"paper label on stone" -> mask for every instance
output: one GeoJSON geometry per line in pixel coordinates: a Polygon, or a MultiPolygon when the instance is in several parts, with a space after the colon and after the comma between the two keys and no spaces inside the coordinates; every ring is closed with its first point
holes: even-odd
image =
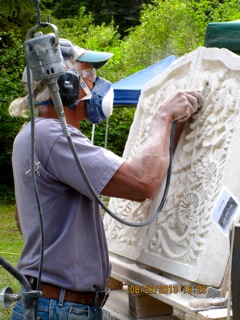
{"type": "Polygon", "coordinates": [[[213,210],[211,215],[213,220],[223,233],[226,234],[228,233],[235,216],[237,215],[239,216],[238,212],[239,208],[239,203],[238,201],[229,190],[225,187],[223,187],[220,194],[215,206],[213,210]]]}
{"type": "MultiPolygon", "coordinates": [[[[221,231],[212,218],[212,211],[224,185],[238,202],[240,198],[240,149],[239,145],[240,129],[240,57],[225,49],[207,48],[198,49],[178,59],[162,74],[156,77],[145,86],[140,97],[136,112],[124,153],[124,157],[128,159],[132,157],[147,137],[150,123],[157,106],[170,96],[175,90],[196,88],[200,90],[208,83],[205,93],[205,105],[195,118],[187,122],[175,152],[173,160],[171,180],[167,200],[159,217],[149,226],[142,228],[132,228],[115,221],[107,215],[104,218],[110,253],[136,261],[147,268],[151,267],[170,276],[182,278],[198,283],[219,287],[222,281],[228,261],[230,251],[228,234],[221,231]]],[[[145,220],[157,210],[163,193],[164,185],[153,200],[148,200],[141,204],[130,201],[118,199],[111,199],[109,207],[123,218],[137,222],[145,220]]]]}

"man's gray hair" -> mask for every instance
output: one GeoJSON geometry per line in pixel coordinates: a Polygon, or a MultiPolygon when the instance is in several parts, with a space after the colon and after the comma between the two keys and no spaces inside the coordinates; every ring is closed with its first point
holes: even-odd
{"type": "MultiPolygon", "coordinates": [[[[29,96],[28,94],[24,97],[18,98],[11,102],[11,103],[8,110],[10,115],[13,116],[20,116],[26,118],[28,117],[26,113],[26,112],[29,107],[29,96]]],[[[48,100],[51,98],[47,85],[40,81],[36,82],[37,81],[32,81],[33,85],[34,97],[34,99],[37,103],[40,102],[48,100]]],[[[22,83],[26,90],[28,91],[27,82],[27,76],[26,67],[25,69],[22,78],[22,83]]],[[[74,66],[76,62],[72,57],[68,57],[70,58],[66,61],[66,63],[68,62],[72,65],[74,66]]]]}
{"type": "MultiPolygon", "coordinates": [[[[11,102],[11,103],[8,110],[10,115],[13,116],[20,116],[25,118],[29,117],[26,114],[26,110],[27,110],[30,104],[29,103],[29,95],[24,96],[26,97],[22,97],[18,98],[11,102]]],[[[47,86],[46,86],[39,92],[37,92],[36,89],[34,90],[35,100],[37,102],[48,100],[50,97],[49,91],[47,86]]]]}

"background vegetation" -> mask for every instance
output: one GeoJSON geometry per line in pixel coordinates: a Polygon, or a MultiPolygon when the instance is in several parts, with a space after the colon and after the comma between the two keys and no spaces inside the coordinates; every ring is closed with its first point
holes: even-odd
{"type": "MultiPolygon", "coordinates": [[[[101,1],[97,0],[41,0],[39,4],[41,9],[41,21],[46,21],[47,16],[51,16],[51,23],[55,24],[59,30],[60,37],[69,39],[78,45],[87,49],[113,52],[114,56],[106,65],[99,70],[99,75],[113,82],[117,81],[171,55],[181,56],[203,45],[206,28],[209,22],[234,21],[240,17],[238,0],[143,0],[105,0],[101,1]]],[[[35,5],[36,0],[0,0],[0,173],[0,232],[1,236],[0,253],[15,265],[22,246],[22,240],[18,232],[13,218],[14,210],[14,204],[13,181],[11,165],[12,144],[15,136],[26,119],[12,118],[8,115],[8,107],[11,101],[25,94],[21,84],[21,78],[25,63],[25,54],[24,43],[27,31],[37,24],[35,5]]],[[[121,155],[123,150],[134,114],[135,108],[116,108],[109,122],[108,142],[107,148],[121,155]]],[[[10,285],[18,291],[18,284],[0,267],[0,289],[6,285],[10,285]]],[[[105,130],[106,122],[97,126],[95,133],[95,144],[104,145],[105,130]]],[[[81,124],[81,130],[90,138],[92,128],[88,121],[81,124]]],[[[0,318],[4,320],[9,319],[9,312],[0,308],[0,318]]]]}
{"type": "MultiPolygon", "coordinates": [[[[15,206],[10,204],[0,204],[0,220],[1,218],[0,229],[1,238],[0,245],[0,255],[9,261],[12,265],[16,266],[17,261],[21,251],[23,245],[23,241],[21,236],[17,229],[14,218],[14,214],[15,206]]],[[[20,285],[17,280],[10,275],[7,271],[0,266],[0,292],[4,287],[10,286],[15,293],[19,293],[20,285]]],[[[0,306],[0,320],[10,320],[11,309],[7,309],[0,306]]]]}
{"type": "MultiPolygon", "coordinates": [[[[116,1],[105,0],[100,2],[96,0],[89,1],[83,0],[74,0],[70,2],[66,0],[41,0],[39,4],[41,11],[41,21],[46,21],[47,17],[51,16],[51,23],[55,24],[59,30],[60,37],[69,39],[78,45],[87,49],[113,52],[114,56],[98,73],[103,77],[114,82],[171,55],[181,56],[203,45],[206,26],[210,22],[235,20],[239,18],[239,0],[204,0],[200,1],[192,0],[144,0],[116,1]]],[[[1,71],[0,84],[0,171],[2,172],[0,184],[0,202],[14,201],[12,172],[11,167],[11,153],[13,140],[25,119],[9,118],[8,111],[9,103],[15,98],[25,94],[21,84],[21,77],[25,64],[25,54],[24,43],[27,31],[37,24],[35,1],[25,0],[0,0],[0,67],[1,71]]],[[[108,148],[120,155],[124,148],[128,133],[134,114],[134,108],[116,108],[109,122],[108,148]]],[[[95,133],[95,144],[104,145],[105,122],[97,126],[95,133]]],[[[90,138],[92,126],[86,121],[81,127],[82,131],[90,138]]],[[[45,33],[50,31],[40,30],[45,33]]]]}

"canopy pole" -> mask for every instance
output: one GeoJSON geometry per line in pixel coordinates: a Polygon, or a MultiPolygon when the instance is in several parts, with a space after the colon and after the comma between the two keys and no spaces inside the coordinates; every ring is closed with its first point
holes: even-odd
{"type": "Polygon", "coordinates": [[[105,138],[105,143],[104,146],[106,150],[107,148],[108,134],[109,121],[108,117],[106,121],[105,138]]]}
{"type": "Polygon", "coordinates": [[[92,144],[94,144],[94,140],[95,130],[95,124],[93,124],[92,127],[92,131],[91,140],[92,144]]]}

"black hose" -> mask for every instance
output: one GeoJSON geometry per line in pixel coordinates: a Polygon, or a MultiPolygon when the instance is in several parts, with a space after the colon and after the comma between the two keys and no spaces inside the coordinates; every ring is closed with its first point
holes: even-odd
{"type": "Polygon", "coordinates": [[[163,196],[160,204],[157,210],[151,217],[144,221],[140,222],[137,223],[125,220],[121,218],[115,214],[105,205],[96,192],[90,182],[85,171],[79,158],[75,147],[73,143],[70,135],[67,136],[68,141],[74,157],[78,167],[81,173],[83,178],[89,189],[97,201],[106,212],[113,218],[119,222],[120,222],[128,226],[135,227],[142,227],[148,225],[158,217],[163,207],[166,200],[167,195],[170,183],[171,171],[172,164],[173,150],[175,132],[177,121],[174,121],[172,125],[170,136],[170,148],[169,146],[170,159],[167,174],[166,182],[163,196]]]}
{"type": "Polygon", "coordinates": [[[24,320],[33,320],[37,319],[35,315],[35,308],[36,302],[39,296],[40,296],[40,292],[38,291],[32,291],[32,290],[26,278],[14,267],[6,260],[2,257],[0,255],[0,265],[7,271],[16,279],[18,280],[22,287],[22,297],[24,308],[24,320]]]}
{"type": "Polygon", "coordinates": [[[35,119],[34,112],[35,114],[33,99],[33,92],[30,79],[30,73],[29,58],[28,45],[26,48],[26,60],[28,85],[29,99],[31,115],[31,173],[33,184],[35,198],[37,206],[40,225],[40,235],[41,241],[40,254],[39,267],[38,276],[38,280],[36,288],[36,290],[40,290],[40,285],[41,281],[42,271],[44,252],[44,243],[45,239],[43,223],[43,219],[40,201],[38,192],[37,187],[36,179],[35,164],[35,119]]]}
{"type": "Polygon", "coordinates": [[[27,292],[31,291],[31,288],[28,282],[24,276],[13,266],[6,260],[2,257],[0,255],[0,265],[7,271],[15,278],[16,278],[21,285],[24,289],[27,292]]]}

